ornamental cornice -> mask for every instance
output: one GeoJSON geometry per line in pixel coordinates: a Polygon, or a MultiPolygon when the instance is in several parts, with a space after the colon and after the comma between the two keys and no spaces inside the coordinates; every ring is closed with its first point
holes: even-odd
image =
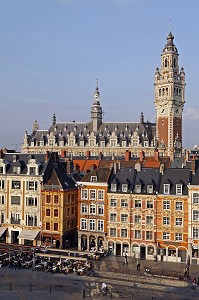
{"type": "Polygon", "coordinates": [[[17,205],[17,206],[15,205],[11,205],[10,211],[15,213],[22,212],[22,207],[17,205]]]}

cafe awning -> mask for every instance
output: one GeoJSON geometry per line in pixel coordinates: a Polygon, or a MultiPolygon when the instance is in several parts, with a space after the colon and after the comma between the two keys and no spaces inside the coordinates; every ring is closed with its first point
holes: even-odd
{"type": "Polygon", "coordinates": [[[30,240],[34,240],[40,231],[41,230],[22,230],[21,233],[20,233],[18,238],[23,239],[30,240]]]}
{"type": "Polygon", "coordinates": [[[0,237],[1,237],[8,227],[0,227],[0,237]]]}

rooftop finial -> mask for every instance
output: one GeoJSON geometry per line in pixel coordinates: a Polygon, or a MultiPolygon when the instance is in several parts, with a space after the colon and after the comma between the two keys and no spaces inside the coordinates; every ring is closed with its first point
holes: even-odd
{"type": "Polygon", "coordinates": [[[172,23],[170,18],[169,22],[170,24],[170,30],[168,31],[172,32],[172,23]]]}
{"type": "Polygon", "coordinates": [[[96,78],[96,87],[98,90],[98,78],[96,78]]]}

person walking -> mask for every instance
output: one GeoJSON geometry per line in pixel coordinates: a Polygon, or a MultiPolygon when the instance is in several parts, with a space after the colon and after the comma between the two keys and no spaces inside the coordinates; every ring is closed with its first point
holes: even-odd
{"type": "Polygon", "coordinates": [[[138,260],[137,265],[137,271],[140,271],[140,262],[138,260]]]}

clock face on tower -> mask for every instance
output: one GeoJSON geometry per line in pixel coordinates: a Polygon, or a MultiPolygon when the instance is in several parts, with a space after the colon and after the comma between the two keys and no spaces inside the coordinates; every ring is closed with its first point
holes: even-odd
{"type": "Polygon", "coordinates": [[[174,116],[177,117],[181,117],[182,113],[182,109],[179,105],[178,107],[175,107],[174,112],[174,116]]]}
{"type": "Polygon", "coordinates": [[[159,115],[162,117],[168,116],[167,115],[167,108],[165,107],[160,107],[159,111],[159,115]]]}

